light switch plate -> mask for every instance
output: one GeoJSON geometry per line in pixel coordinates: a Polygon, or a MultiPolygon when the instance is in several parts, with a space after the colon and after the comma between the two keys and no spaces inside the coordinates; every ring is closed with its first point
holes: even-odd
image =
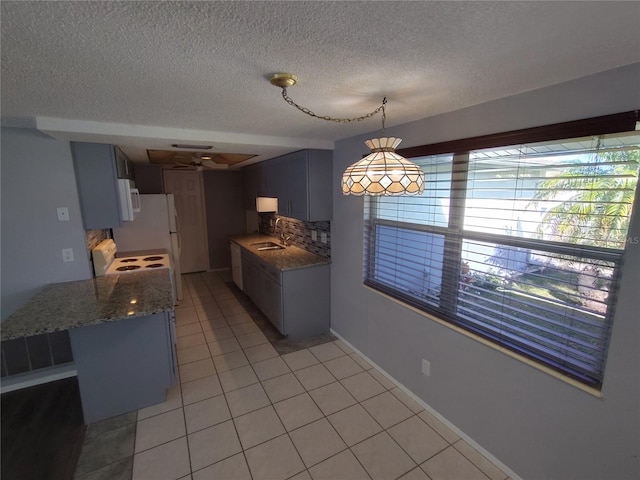
{"type": "Polygon", "coordinates": [[[421,370],[424,376],[430,376],[430,362],[425,359],[422,359],[422,363],[421,370]]]}
{"type": "Polygon", "coordinates": [[[68,207],[58,207],[57,210],[57,215],[58,221],[70,221],[70,219],[68,207]]]}
{"type": "Polygon", "coordinates": [[[327,244],[327,233],[325,232],[321,232],[321,243],[327,244]]]}
{"type": "Polygon", "coordinates": [[[317,241],[317,232],[316,230],[312,230],[311,235],[312,241],[317,241]]]}

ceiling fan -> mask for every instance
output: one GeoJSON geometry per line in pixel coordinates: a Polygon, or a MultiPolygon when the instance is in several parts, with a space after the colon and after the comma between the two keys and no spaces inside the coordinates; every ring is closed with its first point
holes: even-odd
{"type": "MultiPolygon", "coordinates": [[[[197,169],[200,171],[207,169],[226,169],[251,158],[255,156],[251,154],[220,153],[206,152],[198,152],[179,150],[162,150],[148,149],[147,154],[150,164],[160,165],[164,168],[191,169],[197,169]]],[[[188,146],[180,146],[184,149],[188,146]]],[[[200,147],[199,148],[206,149],[206,147],[200,147]]]]}
{"type": "Polygon", "coordinates": [[[206,169],[213,170],[227,169],[229,165],[225,163],[216,163],[213,159],[212,155],[194,153],[189,160],[176,162],[171,168],[176,169],[184,169],[186,168],[191,169],[195,168],[198,171],[202,171],[206,169]]]}

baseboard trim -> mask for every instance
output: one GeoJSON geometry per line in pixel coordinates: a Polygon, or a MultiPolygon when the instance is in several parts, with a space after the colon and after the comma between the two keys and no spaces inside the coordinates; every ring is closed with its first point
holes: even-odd
{"type": "Polygon", "coordinates": [[[383,369],[334,330],[330,329],[331,333],[343,342],[356,353],[361,356],[368,362],[381,374],[441,422],[449,428],[472,447],[492,462],[513,480],[522,480],[522,478],[502,462],[439,413],[383,369]]]}

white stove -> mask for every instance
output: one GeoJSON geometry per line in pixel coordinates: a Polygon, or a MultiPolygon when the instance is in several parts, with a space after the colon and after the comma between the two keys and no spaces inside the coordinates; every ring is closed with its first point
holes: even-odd
{"type": "Polygon", "coordinates": [[[115,242],[111,239],[105,239],[92,250],[92,256],[94,265],[95,275],[99,276],[137,272],[154,269],[166,269],[171,268],[171,263],[170,256],[166,254],[141,255],[129,257],[116,258],[117,248],[115,242]]]}

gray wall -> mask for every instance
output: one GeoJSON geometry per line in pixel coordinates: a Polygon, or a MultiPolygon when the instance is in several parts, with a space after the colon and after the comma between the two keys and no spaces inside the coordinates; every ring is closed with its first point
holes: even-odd
{"type": "Polygon", "coordinates": [[[245,212],[243,204],[241,172],[203,171],[203,177],[205,196],[210,263],[210,269],[216,269],[231,268],[231,263],[229,245],[229,236],[244,233],[246,228],[245,221],[245,212]]]}
{"type": "MultiPolygon", "coordinates": [[[[639,479],[640,437],[640,320],[637,310],[640,279],[640,244],[630,244],[626,255],[602,397],[597,397],[410,310],[362,286],[363,197],[343,197],[339,188],[334,188],[332,232],[332,328],[429,405],[523,478],[528,479],[639,479]],[[431,375],[427,378],[420,373],[422,358],[431,361],[431,375]]],[[[632,110],[640,108],[640,63],[588,77],[387,129],[387,134],[403,138],[402,148],[632,110]]],[[[338,186],[344,169],[368,151],[363,141],[379,132],[338,141],[334,151],[334,186],[338,186]]],[[[630,236],[640,237],[640,214],[636,210],[630,236]]]]}
{"type": "Polygon", "coordinates": [[[34,130],[9,128],[2,128],[1,136],[1,316],[3,320],[35,294],[39,288],[48,283],[69,281],[90,278],[91,272],[84,230],[82,223],[74,171],[69,143],[55,140],[34,130]],[[70,222],[58,222],[56,207],[69,207],[70,222]],[[62,248],[73,248],[76,261],[63,263],[61,252],[62,248]]]}
{"type": "Polygon", "coordinates": [[[133,170],[134,168],[134,176],[135,184],[141,194],[160,194],[164,193],[163,170],[161,166],[157,165],[151,165],[138,163],[134,163],[133,170]]]}

